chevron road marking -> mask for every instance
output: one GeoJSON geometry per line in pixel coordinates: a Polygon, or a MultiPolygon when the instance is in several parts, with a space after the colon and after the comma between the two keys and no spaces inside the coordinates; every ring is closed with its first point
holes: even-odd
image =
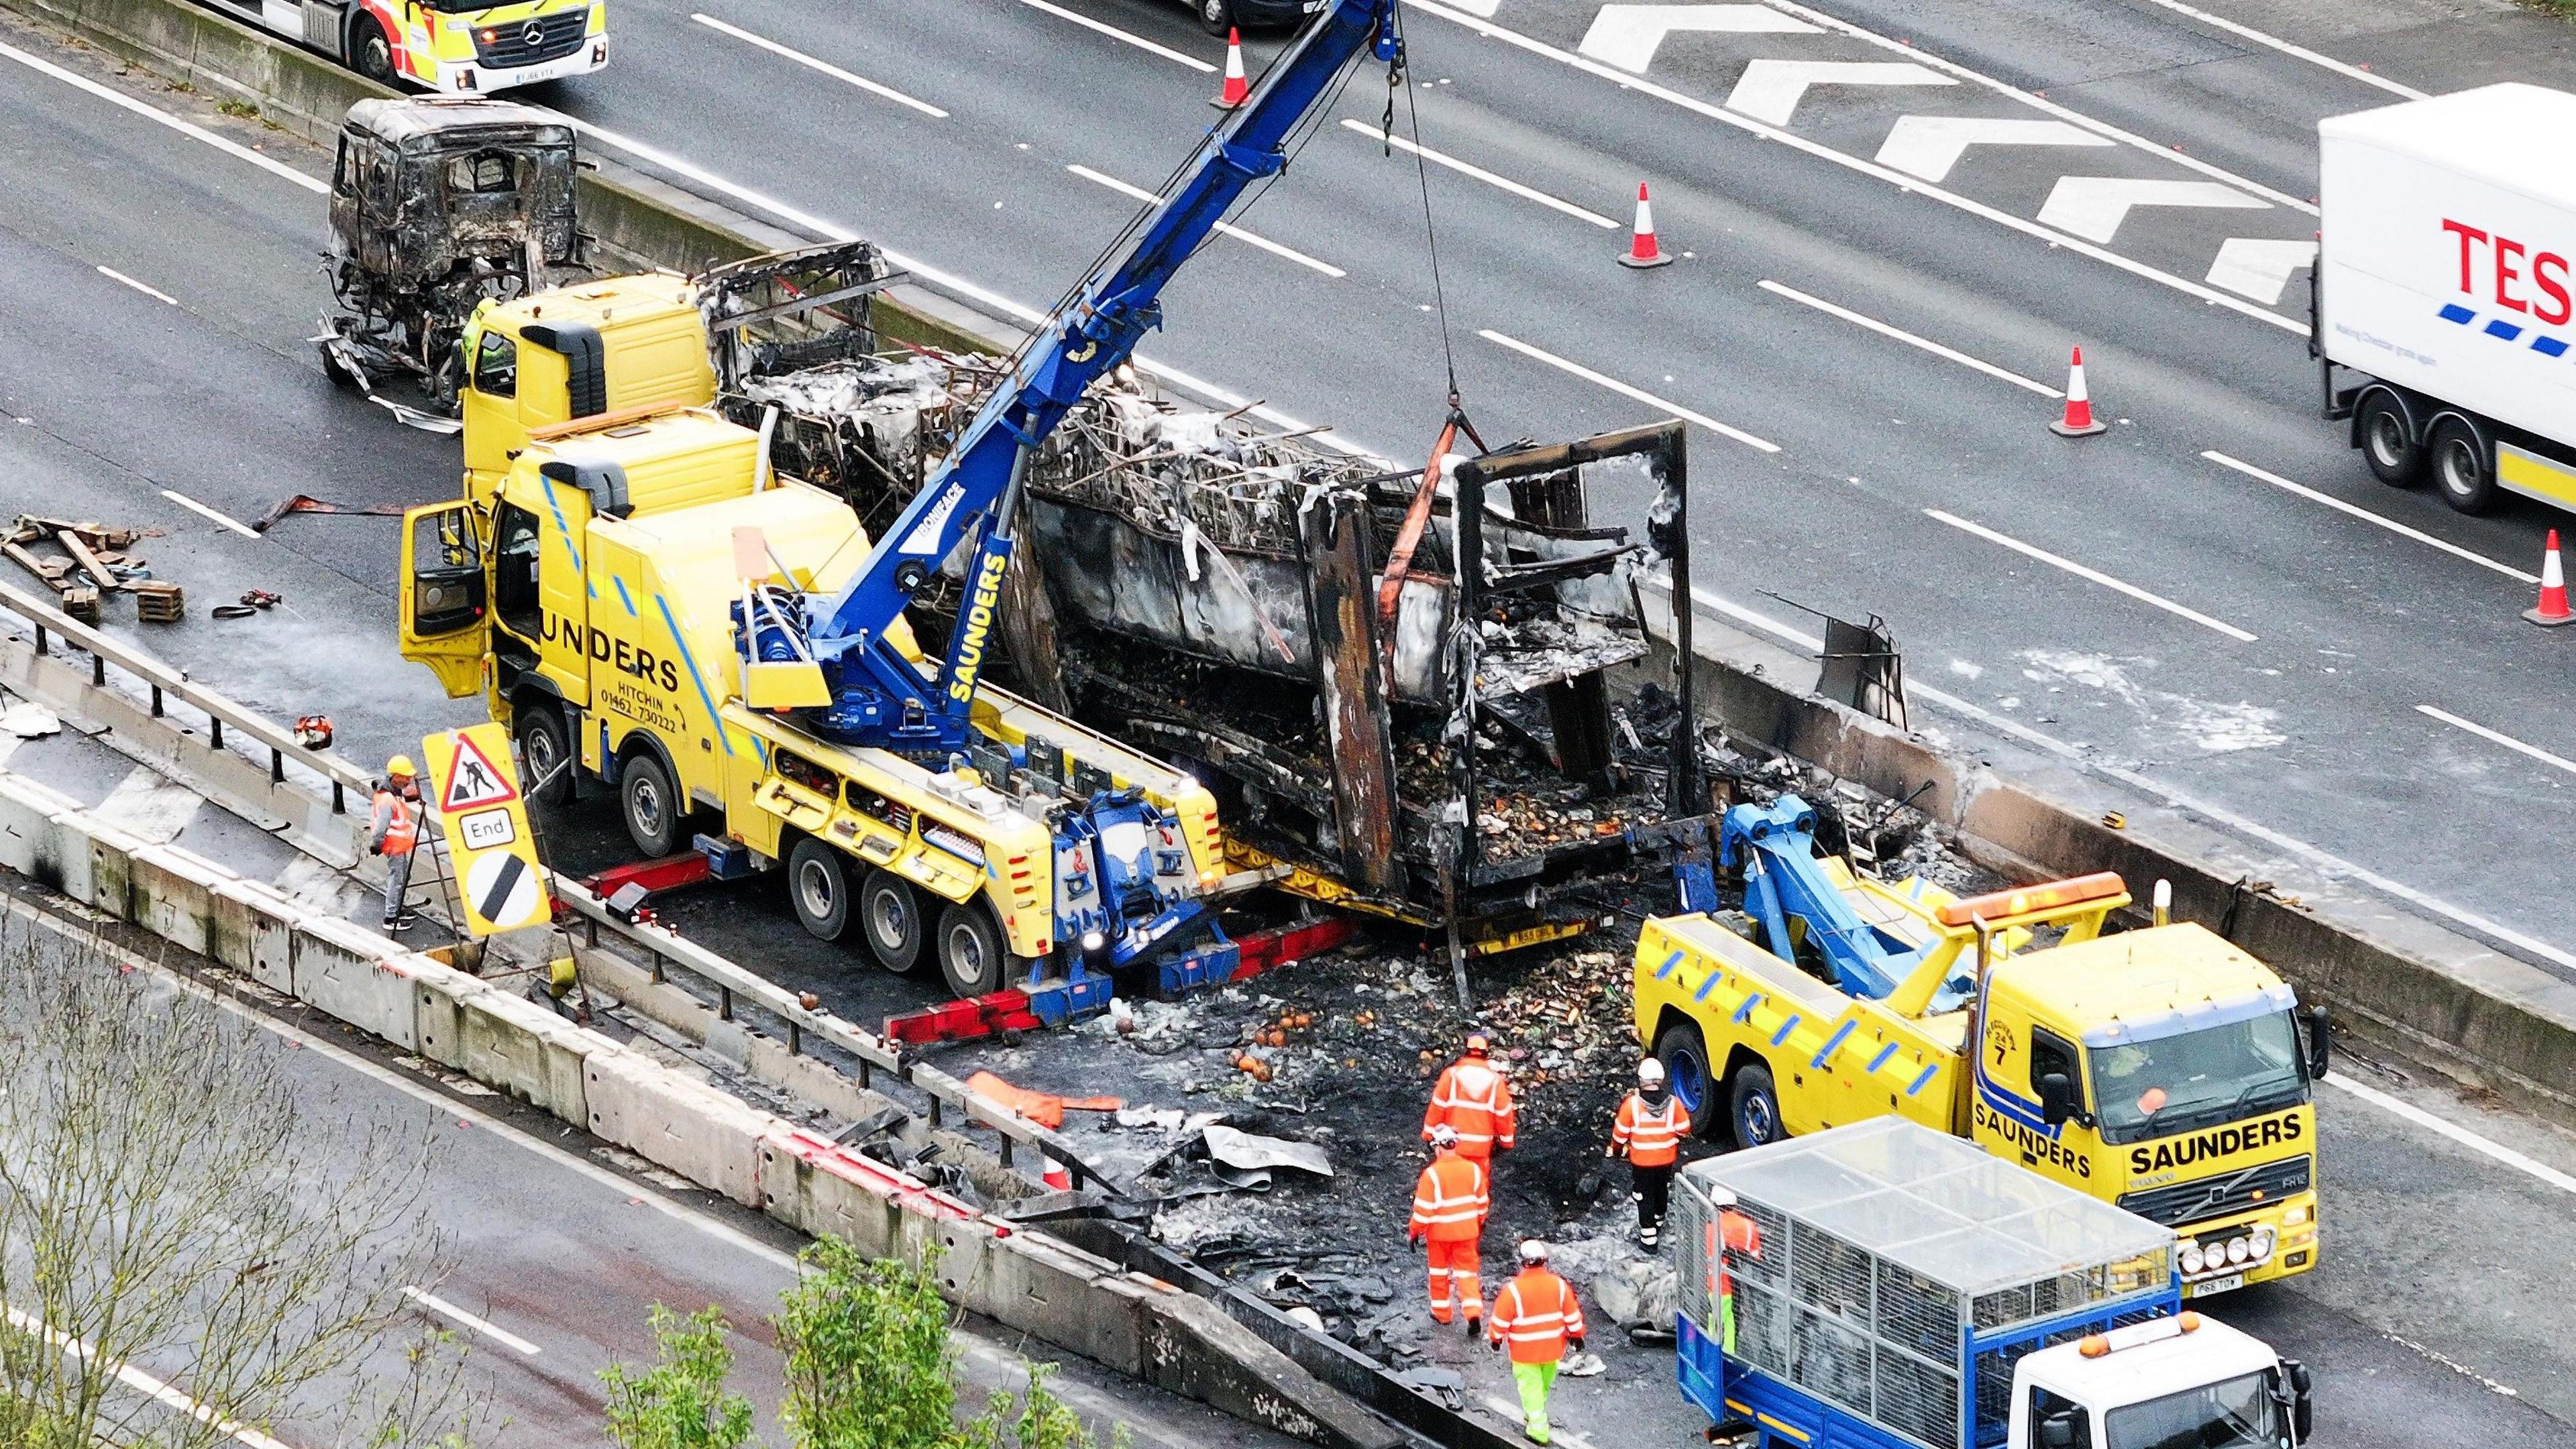
{"type": "Polygon", "coordinates": [[[2313,264],[2318,248],[2315,240],[2282,240],[2238,237],[2225,240],[2205,279],[2211,284],[2270,305],[2277,305],[2292,273],[2313,264]]]}
{"type": "MultiPolygon", "coordinates": [[[[1606,4],[1601,7],[1578,48],[1579,52],[1633,73],[1644,74],[1666,36],[1674,32],[1753,34],[1819,34],[1817,26],[1759,4],[1606,4]]],[[[1489,18],[1494,10],[1490,3],[1480,10],[1473,6],[1462,7],[1489,18]]]]}
{"type": "Polygon", "coordinates": [[[1942,182],[1970,145],[2111,147],[2117,143],[2066,122],[2054,120],[1910,115],[1899,118],[1875,158],[1878,163],[1935,182],[1942,182]]]}
{"type": "Polygon", "coordinates": [[[2059,180],[2037,218],[2040,225],[2059,229],[2098,243],[2110,243],[2132,208],[2141,206],[2268,209],[2272,204],[2216,182],[2066,175],[2059,180]]]}
{"type": "Polygon", "coordinates": [[[1911,62],[1846,62],[1757,59],[1750,63],[1725,102],[1726,108],[1774,125],[1786,125],[1809,87],[1819,85],[1900,86],[1909,85],[1954,86],[1957,80],[1911,62]]]}

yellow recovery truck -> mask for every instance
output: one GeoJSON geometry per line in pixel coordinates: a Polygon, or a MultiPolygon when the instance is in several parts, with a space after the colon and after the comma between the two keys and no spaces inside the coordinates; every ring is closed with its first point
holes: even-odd
{"type": "Polygon", "coordinates": [[[2313,1082],[2328,1069],[2323,1010],[2300,1017],[2291,988],[2262,963],[2201,925],[2180,922],[2103,936],[2105,918],[2131,900],[2119,876],[2105,873],[1963,899],[1918,878],[1888,886],[1812,853],[1813,812],[1791,795],[1769,809],[1739,804],[1722,821],[1721,859],[1746,875],[1745,933],[1705,912],[1651,920],[1642,931],[1634,967],[1634,1019],[1702,1133],[1724,1126],[1745,1147],[1892,1113],[1944,1131],[2177,1231],[2184,1293],[2201,1295],[2311,1270],[2319,1250],[2313,1082]]]}
{"type": "MultiPolygon", "coordinates": [[[[1049,960],[1100,965],[1121,934],[1084,923],[1084,903],[1120,892],[1153,902],[1154,941],[1221,975],[1200,900],[1223,873],[1214,800],[1191,777],[984,684],[973,709],[983,747],[945,765],[821,739],[746,686],[731,612],[752,583],[827,594],[851,580],[871,544],[841,499],[763,467],[760,434],[673,399],[709,401],[715,391],[703,326],[686,279],[642,275],[547,292],[483,310],[465,337],[465,497],[410,511],[403,540],[402,652],[434,670],[452,697],[481,692],[556,800],[571,794],[572,772],[611,783],[637,849],[657,858],[688,849],[698,820],[719,876],[784,865],[795,914],[816,937],[838,940],[854,922],[878,963],[902,973],[931,956],[961,997],[994,992],[1049,960]]],[[[899,621],[889,635],[918,664],[923,655],[899,621]]]]}

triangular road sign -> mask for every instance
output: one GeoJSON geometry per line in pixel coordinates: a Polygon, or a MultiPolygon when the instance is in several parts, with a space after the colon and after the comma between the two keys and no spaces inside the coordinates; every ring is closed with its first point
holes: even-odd
{"type": "Polygon", "coordinates": [[[518,793],[508,774],[491,760],[471,734],[461,732],[454,737],[457,745],[441,807],[443,812],[455,812],[506,803],[517,798],[518,793]]]}

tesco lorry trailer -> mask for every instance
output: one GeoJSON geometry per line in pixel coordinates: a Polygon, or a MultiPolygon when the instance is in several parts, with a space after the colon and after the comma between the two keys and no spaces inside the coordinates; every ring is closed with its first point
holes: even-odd
{"type": "Polygon", "coordinates": [[[2429,475],[2448,503],[2466,512],[2483,511],[2504,490],[2576,510],[2576,209],[2576,95],[2527,84],[2505,83],[2321,121],[2320,255],[2312,276],[2312,336],[2327,416],[2351,421],[2350,439],[2382,482],[2409,487],[2429,475]]]}

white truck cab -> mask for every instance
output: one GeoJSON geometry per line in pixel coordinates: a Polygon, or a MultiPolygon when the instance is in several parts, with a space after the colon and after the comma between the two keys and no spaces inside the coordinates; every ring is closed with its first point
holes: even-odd
{"type": "Polygon", "coordinates": [[[2304,1366],[2280,1359],[2264,1341],[2197,1313],[2188,1311],[2031,1352],[2016,1365],[2009,1443],[2012,1449],[2160,1449],[2177,1444],[2206,1449],[2292,1449],[2309,1438],[2309,1376],[2304,1366]]]}

